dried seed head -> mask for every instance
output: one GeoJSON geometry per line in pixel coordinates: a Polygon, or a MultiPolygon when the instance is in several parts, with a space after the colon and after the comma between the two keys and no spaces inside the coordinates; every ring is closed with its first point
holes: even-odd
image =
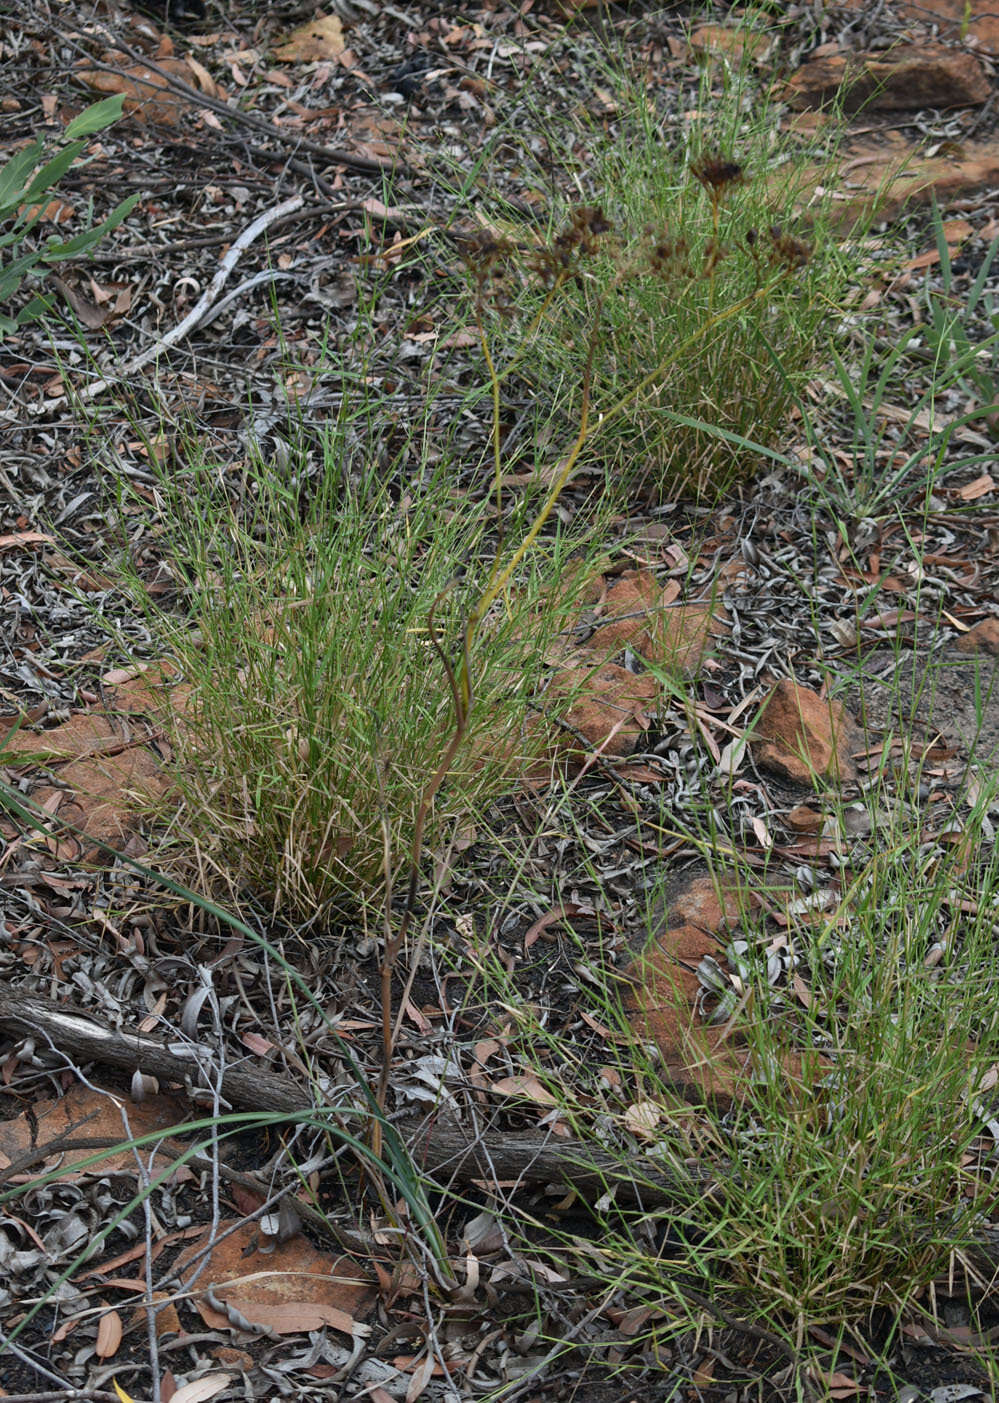
{"type": "Polygon", "coordinates": [[[576,206],[570,212],[567,227],[555,238],[554,247],[559,249],[576,250],[585,254],[591,254],[596,251],[598,240],[604,234],[610,231],[612,227],[599,206],[576,206]]]}
{"type": "Polygon", "coordinates": [[[688,259],[689,248],[686,240],[683,236],[673,237],[667,235],[655,239],[650,246],[647,257],[649,272],[664,275],[675,275],[690,271],[688,259]]]}
{"type": "Polygon", "coordinates": [[[578,264],[582,258],[594,255],[598,250],[600,238],[613,228],[598,206],[579,206],[571,209],[566,227],[553,240],[550,247],[534,251],[526,265],[538,275],[547,287],[569,279],[578,280],[578,264]]]}
{"type": "Polygon", "coordinates": [[[796,269],[808,262],[812,252],[811,244],[784,232],[778,224],[770,227],[773,258],[790,269],[796,269]]]}
{"type": "Polygon", "coordinates": [[[483,278],[510,260],[516,249],[515,244],[506,237],[495,235],[488,231],[477,231],[470,234],[461,236],[460,245],[462,255],[467,267],[479,278],[483,278]]]}
{"type": "Polygon", "coordinates": [[[731,185],[741,182],[745,178],[743,167],[738,163],[725,160],[719,157],[706,157],[691,165],[692,172],[697,180],[716,198],[731,185]]]}

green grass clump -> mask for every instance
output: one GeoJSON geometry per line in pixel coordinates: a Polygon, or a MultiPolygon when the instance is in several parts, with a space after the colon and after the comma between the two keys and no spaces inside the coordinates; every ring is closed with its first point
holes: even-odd
{"type": "Polygon", "coordinates": [[[615,134],[588,132],[587,191],[594,201],[581,259],[579,209],[567,200],[551,208],[552,237],[545,243],[516,215],[498,226],[519,256],[521,277],[507,304],[492,307],[491,335],[509,363],[519,347],[518,372],[539,398],[539,414],[579,422],[584,384],[590,387],[593,430],[586,461],[602,465],[620,492],[659,500],[684,495],[712,502],[752,475],[787,437],[789,414],[837,318],[846,285],[841,257],[814,216],[806,227],[797,213],[793,162],[775,179],[772,131],[750,125],[684,150],[639,97],[631,96],[615,134]]]}
{"type": "Polygon", "coordinates": [[[994,1122],[994,1069],[999,1052],[999,961],[994,934],[999,907],[999,859],[983,837],[997,799],[995,788],[960,806],[948,838],[897,828],[879,835],[879,848],[847,868],[836,900],[826,906],[788,897],[782,935],[788,973],[775,979],[770,954],[774,932],[748,904],[727,956],[733,986],[715,997],[721,1058],[735,1052],[745,1071],[733,1103],[723,1116],[706,1111],[695,1122],[670,1085],[657,1082],[654,1062],[643,1077],[644,1102],[658,1107],[663,1127],[685,1126],[685,1154],[716,1173],[709,1198],[694,1189],[684,1216],[696,1227],[671,1266],[648,1254],[648,1222],[633,1235],[609,1224],[602,1250],[642,1296],[678,1319],[708,1306],[769,1329],[798,1351],[814,1324],[865,1332],[880,1307],[894,1319],[926,1302],[928,1288],[975,1239],[977,1226],[991,1211],[993,1170],[989,1124],[994,1122]]]}
{"type": "MultiPolygon", "coordinates": [[[[321,476],[311,486],[260,464],[247,468],[238,495],[223,489],[209,464],[197,464],[167,484],[163,554],[183,590],[183,611],[164,611],[146,594],[143,603],[160,650],[177,664],[185,684],[172,719],[173,775],[183,803],[170,831],[182,852],[194,854],[204,882],[236,894],[245,888],[289,914],[310,915],[330,902],[355,912],[385,899],[409,863],[420,804],[452,738],[466,618],[481,596],[496,554],[489,538],[490,504],[474,505],[451,491],[443,471],[397,496],[385,467],[352,470],[343,433],[330,432],[321,476]]],[[[428,815],[423,847],[436,850],[455,818],[473,814],[535,763],[546,741],[528,713],[560,609],[546,586],[559,572],[560,544],[549,542],[536,550],[468,642],[472,699],[467,732],[428,815]]]]}

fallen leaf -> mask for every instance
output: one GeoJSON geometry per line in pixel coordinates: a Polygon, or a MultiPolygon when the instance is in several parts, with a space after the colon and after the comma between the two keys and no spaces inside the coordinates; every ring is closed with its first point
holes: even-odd
{"type": "Polygon", "coordinates": [[[428,1354],[426,1358],[413,1375],[406,1393],[406,1403],[413,1403],[425,1390],[434,1371],[435,1360],[432,1354],[428,1354]]]}
{"type": "Polygon", "coordinates": [[[110,323],[118,314],[116,304],[109,301],[102,306],[59,276],[50,273],[50,281],[83,325],[90,330],[97,330],[110,323]]]}
{"type": "Polygon", "coordinates": [[[123,1335],[123,1328],[121,1318],[117,1311],[112,1309],[102,1316],[100,1320],[95,1347],[95,1353],[99,1358],[104,1359],[110,1358],[118,1351],[123,1335]]]}
{"type": "Polygon", "coordinates": [[[995,487],[995,480],[988,474],[984,474],[956,490],[955,495],[965,501],[975,500],[993,491],[995,487]]]}
{"type": "Polygon", "coordinates": [[[525,952],[533,946],[547,927],[560,922],[570,917],[583,913],[586,909],[574,903],[566,903],[540,916],[530,927],[524,937],[524,948],[525,952]]]}
{"type": "Polygon", "coordinates": [[[862,1386],[849,1376],[839,1372],[826,1372],[809,1368],[808,1373],[817,1382],[824,1385],[829,1397],[834,1399],[849,1398],[862,1391],[862,1386]]]}
{"type": "Polygon", "coordinates": [[[252,1032],[245,1032],[240,1037],[241,1043],[249,1050],[257,1055],[262,1056],[273,1050],[274,1044],[262,1035],[252,1032]]]}
{"type": "Polygon", "coordinates": [[[274,51],[275,58],[282,62],[308,62],[333,59],[339,56],[346,47],[340,18],[335,15],[318,15],[312,20],[293,31],[286,42],[274,51]]]}
{"type": "Polygon", "coordinates": [[[36,531],[23,531],[0,536],[0,550],[13,548],[25,545],[52,543],[53,537],[36,531]]]}
{"type": "MultiPolygon", "coordinates": [[[[195,73],[184,60],[168,57],[157,59],[157,65],[163,72],[158,72],[141,64],[119,66],[114,72],[108,69],[82,71],[77,75],[85,85],[98,92],[124,95],[124,111],[141,119],[172,125],[178,125],[191,103],[186,97],[170,88],[166,73],[192,86],[195,73]]],[[[105,57],[109,64],[120,63],[120,55],[110,54],[105,57]]]]}
{"type": "Polygon", "coordinates": [[[232,1377],[230,1373],[215,1372],[191,1381],[177,1389],[172,1396],[171,1403],[205,1403],[228,1385],[232,1377]]]}
{"type": "Polygon", "coordinates": [[[662,1108],[652,1101],[644,1101],[630,1105],[624,1115],[625,1126],[636,1136],[647,1139],[654,1137],[656,1133],[662,1117],[662,1108]]]}
{"type": "Polygon", "coordinates": [[[537,1077],[531,1074],[517,1074],[493,1083],[491,1089],[499,1095],[523,1098],[542,1105],[555,1106],[557,1101],[553,1094],[544,1087],[537,1077]]]}
{"type": "Polygon", "coordinates": [[[218,88],[207,69],[191,55],[187,54],[185,60],[197,79],[199,88],[208,95],[214,97],[219,97],[218,88]]]}

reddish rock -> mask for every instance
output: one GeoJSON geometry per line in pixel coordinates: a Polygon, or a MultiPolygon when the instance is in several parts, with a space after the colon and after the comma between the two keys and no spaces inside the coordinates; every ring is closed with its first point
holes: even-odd
{"type": "Polygon", "coordinates": [[[166,665],[152,664],[143,674],[110,680],[105,709],[74,714],[58,726],[38,733],[22,729],[10,736],[2,751],[6,766],[53,771],[59,787],[44,785],[33,790],[32,800],[79,830],[58,839],[58,856],[93,859],[99,850],[88,847],[87,839],[125,848],[133,857],[146,849],[137,832],[144,812],[171,804],[170,783],[163,772],[161,757],[164,747],[162,726],[169,707],[181,708],[191,690],[186,686],[168,687],[171,671],[166,665]]]}
{"type": "Polygon", "coordinates": [[[986,654],[999,657],[999,618],[990,617],[982,620],[957,639],[955,646],[958,651],[969,654],[986,654]]]}
{"type": "Polygon", "coordinates": [[[822,779],[840,780],[857,779],[858,771],[853,755],[863,749],[863,736],[839,701],[823,699],[815,692],[785,678],[776,685],[764,703],[750,738],[756,763],[793,783],[811,785],[822,779]]]}
{"type": "MultiPolygon", "coordinates": [[[[969,5],[966,0],[914,0],[913,4],[905,0],[897,0],[893,7],[900,18],[923,24],[937,24],[941,39],[973,42],[979,51],[999,55],[999,12],[991,7],[969,5]]],[[[849,9],[865,8],[869,0],[842,0],[849,9]]]]}
{"type": "Polygon", "coordinates": [[[833,162],[804,167],[797,179],[801,206],[807,210],[817,188],[834,192],[827,216],[836,227],[847,232],[859,221],[872,217],[891,219],[912,203],[928,203],[935,197],[943,204],[956,196],[999,183],[999,140],[962,143],[960,147],[928,158],[897,133],[883,133],[876,142],[856,142],[842,150],[833,162]]]}
{"type": "MultiPolygon", "coordinates": [[[[708,956],[724,968],[724,944],[732,925],[758,904],[755,897],[730,879],[719,881],[696,872],[689,874],[667,902],[646,949],[628,971],[626,1005],[642,1035],[653,1040],[663,1056],[664,1078],[693,1103],[707,1102],[726,1110],[751,1080],[772,1077],[773,1066],[759,1067],[745,1037],[743,1019],[752,1015],[752,1004],[734,1014],[730,1024],[708,1025],[700,1011],[704,987],[697,975],[698,964],[708,956]]],[[[816,1068],[804,1068],[799,1054],[790,1049],[779,1058],[789,1098],[808,1104],[818,1083],[816,1068]]]]}
{"type": "Polygon", "coordinates": [[[788,812],[786,819],[786,825],[795,833],[813,834],[818,833],[823,827],[825,820],[824,815],[819,811],[807,805],[797,805],[788,812]]]}
{"type": "Polygon", "coordinates": [[[691,50],[696,54],[719,55],[739,64],[745,57],[756,63],[764,62],[773,49],[775,40],[772,36],[750,30],[742,25],[737,26],[710,23],[699,26],[691,32],[688,42],[691,50]]]}
{"type": "Polygon", "coordinates": [[[553,680],[551,688],[555,694],[572,698],[566,720],[585,739],[588,749],[581,749],[579,742],[570,736],[563,737],[561,748],[575,754],[586,754],[592,750],[608,756],[626,756],[634,750],[658,704],[659,686],[650,673],[633,673],[613,663],[565,667],[553,680]]]}
{"type": "MultiPolygon", "coordinates": [[[[562,755],[584,756],[595,751],[605,756],[622,757],[634,751],[660,701],[660,682],[648,671],[634,672],[611,660],[628,650],[644,662],[680,674],[696,673],[717,637],[729,627],[721,601],[699,601],[683,605],[675,603],[681,590],[675,580],[662,584],[650,570],[630,570],[613,579],[582,574],[567,587],[579,591],[580,602],[591,605],[592,634],[583,645],[572,649],[563,642],[548,658],[555,670],[549,690],[553,697],[571,699],[566,721],[580,736],[574,739],[563,732],[553,734],[553,748],[562,755]]],[[[572,597],[563,591],[563,603],[572,597]]]]}
{"type": "Polygon", "coordinates": [[[841,53],[813,59],[794,74],[787,85],[786,100],[797,109],[821,106],[837,100],[851,113],[861,108],[886,111],[973,106],[986,102],[993,87],[980,62],[970,53],[936,44],[904,45],[879,53],[841,53]]]}
{"type": "Polygon", "coordinates": [[[678,588],[674,581],[661,586],[650,571],[628,571],[608,590],[602,615],[587,648],[606,657],[629,648],[648,662],[679,672],[693,674],[699,669],[714,640],[726,631],[728,621],[721,603],[697,602],[677,606],[678,588]]]}
{"type": "Polygon", "coordinates": [[[627,1007],[636,1017],[643,1034],[655,1042],[662,1053],[666,1078],[693,1100],[709,1099],[723,1106],[730,1104],[745,1070],[745,1054],[726,1042],[721,1029],[707,1026],[696,1007],[703,988],[695,970],[706,955],[723,964],[721,934],[726,922],[739,918],[739,894],[731,884],[720,889],[710,876],[689,876],[668,905],[643,954],[628,971],[627,1007]]]}
{"type": "Polygon", "coordinates": [[[607,591],[601,616],[586,647],[608,657],[629,647],[646,658],[652,646],[651,626],[654,613],[664,607],[665,592],[649,571],[626,571],[607,591]]]}
{"type": "Polygon", "coordinates": [[[919,0],[916,4],[900,3],[896,6],[899,16],[924,23],[936,21],[941,25],[941,38],[974,41],[979,49],[999,56],[999,14],[993,6],[972,6],[965,0],[919,0]]]}

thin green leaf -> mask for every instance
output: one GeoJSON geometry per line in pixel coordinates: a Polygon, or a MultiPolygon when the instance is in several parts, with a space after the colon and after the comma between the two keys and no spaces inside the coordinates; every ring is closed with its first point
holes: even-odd
{"type": "Polygon", "coordinates": [[[70,122],[65,129],[65,135],[68,140],[73,140],[91,135],[105,128],[122,116],[124,94],[117,94],[91,105],[70,122]]]}

